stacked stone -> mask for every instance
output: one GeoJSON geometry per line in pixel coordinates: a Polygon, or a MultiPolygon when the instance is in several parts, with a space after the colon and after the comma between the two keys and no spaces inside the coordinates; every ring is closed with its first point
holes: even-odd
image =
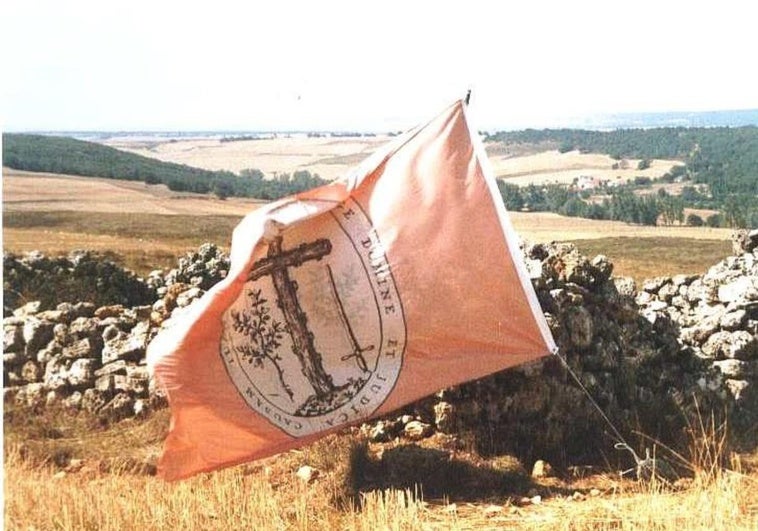
{"type": "Polygon", "coordinates": [[[147,284],[157,291],[158,295],[164,296],[171,285],[178,284],[186,285],[203,290],[207,290],[218,282],[226,277],[229,269],[229,257],[215,245],[210,243],[203,243],[196,252],[190,252],[179,258],[177,266],[166,273],[160,270],[154,270],[148,275],[147,284]]]}
{"type": "Polygon", "coordinates": [[[91,302],[99,306],[114,304],[129,306],[146,304],[155,299],[155,292],[137,275],[94,252],[77,250],[66,256],[48,257],[37,251],[20,256],[4,252],[3,263],[3,316],[11,316],[14,310],[32,297],[39,299],[42,310],[51,310],[62,301],[70,300],[91,302]]]}
{"type": "MultiPolygon", "coordinates": [[[[165,398],[155,387],[149,376],[145,357],[147,345],[166,321],[181,314],[211,286],[227,275],[229,258],[214,245],[205,243],[197,252],[189,253],[179,260],[178,267],[165,274],[159,270],[150,274],[144,289],[153,294],[154,304],[128,308],[118,304],[98,307],[90,302],[60,303],[53,309],[47,309],[37,300],[12,311],[12,315],[4,319],[3,364],[4,402],[36,408],[56,405],[75,410],[83,410],[115,419],[142,415],[151,409],[165,405],[165,398]]],[[[91,281],[100,282],[98,274],[118,267],[104,260],[105,267],[90,267],[94,255],[78,252],[66,257],[50,259],[38,253],[29,253],[22,259],[6,254],[5,260],[20,278],[30,278],[41,273],[66,277],[86,266],[94,276],[91,281]]],[[[118,278],[132,278],[128,272],[121,270],[118,278]]]]}
{"type": "Polygon", "coordinates": [[[37,304],[31,303],[15,311],[13,316],[4,319],[4,400],[33,408],[56,405],[76,410],[82,409],[116,419],[143,414],[150,408],[160,405],[160,397],[151,394],[151,384],[145,361],[145,351],[152,334],[149,318],[150,306],[128,308],[118,305],[97,308],[91,303],[61,304],[54,310],[40,311],[37,304]]]}
{"type": "MultiPolygon", "coordinates": [[[[734,408],[736,395],[727,393],[730,384],[714,376],[713,361],[701,356],[680,339],[676,308],[669,299],[656,299],[652,294],[695,282],[695,276],[648,282],[640,295],[632,279],[611,277],[612,265],[604,255],[588,260],[571,244],[541,244],[524,247],[525,260],[541,305],[560,350],[559,354],[582,384],[578,385],[559,357],[551,356],[480,380],[442,391],[406,410],[443,433],[470,434],[481,451],[513,454],[528,460],[543,456],[557,463],[594,459],[619,438],[596,409],[593,400],[627,440],[636,440],[635,431],[671,444],[681,439],[688,424],[709,411],[734,408]],[[650,297],[650,303],[638,308],[638,301],[650,297]]],[[[739,266],[750,259],[727,259],[730,282],[745,283],[746,268],[739,266]]],[[[723,310],[734,326],[748,326],[747,334],[755,335],[749,317],[734,319],[732,313],[743,306],[723,310]]],[[[367,430],[377,441],[386,438],[391,421],[383,420],[383,429],[367,430]]],[[[758,411],[755,405],[736,409],[736,414],[754,418],[758,411]]],[[[737,334],[728,345],[751,344],[744,334],[737,334]]],[[[707,286],[721,266],[717,266],[700,280],[707,286]]]]}
{"type": "Polygon", "coordinates": [[[758,396],[756,380],[758,376],[758,230],[737,232],[734,238],[734,254],[712,267],[702,276],[683,275],[656,278],[645,283],[636,299],[642,314],[652,321],[662,318],[669,319],[677,327],[679,343],[689,354],[705,361],[713,370],[701,377],[700,384],[715,389],[726,389],[740,408],[755,409],[758,396]]]}
{"type": "Polygon", "coordinates": [[[209,243],[203,243],[196,252],[190,252],[179,258],[177,267],[166,272],[159,270],[154,270],[148,275],[147,284],[158,294],[158,299],[153,303],[150,319],[155,326],[170,326],[169,319],[176,317],[184,313],[189,305],[204,294],[209,288],[225,278],[229,270],[230,263],[228,255],[219,249],[216,245],[209,243]]]}
{"type": "Polygon", "coordinates": [[[361,428],[363,435],[375,442],[388,442],[397,438],[402,437],[408,440],[420,440],[429,437],[435,433],[435,427],[428,423],[422,421],[412,415],[404,414],[393,418],[387,418],[371,424],[364,424],[361,428]]]}

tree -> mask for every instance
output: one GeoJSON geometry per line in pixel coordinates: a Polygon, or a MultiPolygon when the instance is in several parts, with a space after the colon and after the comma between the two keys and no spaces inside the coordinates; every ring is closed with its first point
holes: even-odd
{"type": "Polygon", "coordinates": [[[253,168],[245,169],[240,171],[240,178],[247,180],[254,183],[259,183],[263,182],[265,175],[261,170],[253,168]]]}
{"type": "Polygon", "coordinates": [[[641,160],[640,160],[637,166],[638,171],[639,170],[643,170],[647,169],[651,167],[651,163],[650,159],[645,158],[641,160]]]}
{"type": "Polygon", "coordinates": [[[284,371],[280,363],[282,359],[277,350],[280,346],[286,330],[282,323],[272,318],[266,299],[262,297],[261,290],[250,289],[247,293],[249,304],[247,311],[232,311],[233,329],[238,333],[244,334],[249,342],[233,347],[235,351],[241,355],[243,360],[249,363],[255,368],[262,368],[267,361],[276,369],[280,385],[292,401],[294,393],[284,379],[284,371]]]}
{"type": "Polygon", "coordinates": [[[517,185],[507,183],[498,179],[497,184],[506,209],[512,211],[518,211],[522,209],[524,205],[524,199],[521,193],[520,187],[517,185]]]}
{"type": "Polygon", "coordinates": [[[713,227],[715,228],[722,227],[724,223],[722,215],[718,213],[710,215],[706,219],[706,225],[709,227],[713,227]]]}
{"type": "Polygon", "coordinates": [[[702,200],[703,196],[692,186],[684,186],[681,191],[680,195],[683,200],[689,203],[693,203],[702,200]]]}
{"type": "Polygon", "coordinates": [[[572,217],[583,217],[587,209],[587,204],[583,201],[576,197],[572,197],[565,202],[558,210],[560,214],[572,217]]]}
{"type": "Polygon", "coordinates": [[[659,200],[660,213],[664,223],[667,225],[671,225],[676,221],[682,224],[684,217],[684,206],[681,198],[673,196],[665,196],[659,200]]]}
{"type": "Polygon", "coordinates": [[[690,213],[687,217],[686,221],[688,226],[696,227],[700,227],[704,225],[704,220],[699,215],[692,213],[690,213]]]}
{"type": "Polygon", "coordinates": [[[608,201],[604,199],[603,203],[590,203],[586,206],[584,217],[591,219],[602,220],[608,219],[610,218],[608,210],[608,201]]]}
{"type": "Polygon", "coordinates": [[[656,225],[658,217],[660,213],[660,207],[657,199],[651,195],[640,197],[634,195],[629,189],[619,191],[613,195],[608,206],[609,216],[610,219],[646,225],[656,225]]]}
{"type": "Polygon", "coordinates": [[[533,184],[529,184],[524,190],[524,205],[533,211],[542,211],[546,209],[545,190],[533,184]]]}
{"type": "Polygon", "coordinates": [[[217,180],[213,182],[212,191],[220,200],[224,200],[228,198],[233,193],[233,189],[232,185],[229,181],[223,180],[217,180]]]}
{"type": "Polygon", "coordinates": [[[658,202],[654,196],[645,196],[639,202],[638,211],[639,213],[636,222],[645,225],[656,226],[660,212],[660,208],[658,202]]]}
{"type": "Polygon", "coordinates": [[[551,185],[546,188],[545,196],[546,210],[553,212],[557,212],[566,203],[569,198],[569,194],[568,187],[561,185],[551,185]]]}
{"type": "Polygon", "coordinates": [[[168,181],[167,185],[170,191],[187,191],[188,187],[187,183],[185,180],[178,178],[173,178],[168,181]]]}
{"type": "Polygon", "coordinates": [[[724,208],[724,218],[727,226],[731,227],[742,228],[747,227],[747,221],[749,208],[749,200],[746,200],[739,196],[733,194],[726,197],[723,208],[724,208]]]}

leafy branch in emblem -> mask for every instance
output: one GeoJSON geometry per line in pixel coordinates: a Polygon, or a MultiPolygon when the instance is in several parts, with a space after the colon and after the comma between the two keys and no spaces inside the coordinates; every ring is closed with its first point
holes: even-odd
{"type": "Polygon", "coordinates": [[[239,353],[243,359],[259,370],[267,360],[277,371],[280,384],[291,400],[293,399],[293,391],[284,379],[284,371],[280,364],[282,359],[278,352],[282,340],[287,330],[285,325],[273,318],[266,299],[262,297],[261,290],[250,289],[247,293],[249,305],[245,311],[231,311],[232,324],[234,331],[245,336],[249,340],[244,344],[233,347],[239,353]]]}

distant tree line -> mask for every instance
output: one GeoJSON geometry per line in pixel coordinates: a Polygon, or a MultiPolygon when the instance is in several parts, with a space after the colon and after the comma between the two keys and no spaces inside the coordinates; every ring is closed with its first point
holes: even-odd
{"type": "Polygon", "coordinates": [[[683,220],[683,207],[671,200],[669,205],[666,200],[652,195],[636,195],[628,188],[615,191],[601,201],[590,201],[584,198],[583,193],[572,190],[566,185],[555,184],[540,186],[533,184],[523,187],[499,180],[498,185],[506,208],[513,211],[525,210],[532,211],[548,211],[571,217],[580,217],[601,220],[614,220],[645,225],[656,225],[660,216],[664,211],[670,214],[666,221],[683,220]]]}
{"type": "Polygon", "coordinates": [[[96,143],[83,141],[67,137],[3,133],[3,166],[21,170],[97,177],[144,182],[148,184],[165,184],[170,190],[200,193],[212,193],[223,199],[229,197],[247,197],[272,200],[322,185],[329,182],[307,171],[296,171],[292,175],[283,173],[272,179],[266,179],[261,171],[255,169],[243,170],[239,175],[226,171],[211,171],[174,163],[166,162],[122,151],[96,143]]]}
{"type": "MultiPolygon", "coordinates": [[[[309,138],[368,138],[375,137],[376,133],[349,132],[333,132],[311,131],[304,134],[309,138]]],[[[242,135],[224,136],[218,140],[222,143],[241,141],[261,140],[273,138],[273,134],[264,134],[262,135],[256,134],[248,135],[242,135]]],[[[285,137],[289,137],[290,133],[285,133],[285,137]]]]}
{"type": "Polygon", "coordinates": [[[655,194],[634,194],[635,187],[630,185],[605,190],[604,198],[597,200],[590,200],[588,191],[576,191],[565,185],[560,184],[519,186],[499,180],[498,186],[506,208],[512,211],[526,210],[535,212],[544,211],[554,212],[566,216],[602,220],[612,220],[644,225],[656,225],[661,222],[666,225],[683,224],[692,226],[731,227],[739,227],[758,226],[758,220],[755,216],[755,207],[745,199],[741,202],[733,198],[727,201],[728,207],[724,213],[712,214],[704,219],[696,214],[685,215],[686,199],[682,195],[674,196],[661,189],[655,194]]]}
{"type": "MultiPolygon", "coordinates": [[[[621,161],[628,158],[642,159],[637,169],[645,170],[653,159],[671,159],[684,161],[684,166],[678,166],[662,177],[663,181],[685,180],[695,185],[702,184],[707,186],[708,194],[698,193],[695,186],[687,186],[680,197],[686,207],[716,209],[721,211],[721,216],[711,222],[727,226],[758,227],[758,126],[740,127],[628,129],[611,131],[597,131],[566,129],[552,130],[528,130],[511,132],[500,132],[487,136],[487,141],[497,141],[509,144],[534,144],[551,145],[562,152],[577,150],[587,153],[603,153],[621,161]]],[[[585,209],[594,215],[596,206],[581,207],[574,202],[571,211],[585,209]]]]}
{"type": "Polygon", "coordinates": [[[225,143],[241,141],[248,141],[259,140],[264,138],[257,135],[242,135],[238,136],[225,136],[219,139],[220,143],[225,143]]]}

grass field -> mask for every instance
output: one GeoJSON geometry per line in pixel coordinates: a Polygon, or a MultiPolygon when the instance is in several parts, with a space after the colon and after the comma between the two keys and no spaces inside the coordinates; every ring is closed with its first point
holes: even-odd
{"type": "Polygon", "coordinates": [[[612,259],[615,276],[630,276],[639,284],[646,279],[662,276],[672,276],[678,274],[693,274],[702,275],[710,266],[715,264],[731,253],[731,245],[730,241],[664,237],[614,237],[609,238],[585,239],[573,241],[582,254],[589,256],[604,254],[612,259]]]}
{"type": "MultiPolygon", "coordinates": [[[[333,435],[301,450],[175,483],[165,483],[152,474],[169,419],[165,409],[141,421],[128,420],[109,426],[93,418],[50,411],[42,415],[13,410],[4,418],[5,436],[4,484],[5,529],[121,530],[126,529],[196,529],[397,530],[532,529],[653,529],[679,531],[687,529],[752,530],[758,522],[758,487],[754,461],[741,461],[724,447],[720,432],[705,430],[693,446],[690,474],[673,485],[654,480],[637,482],[601,470],[581,478],[559,473],[558,477],[530,479],[516,463],[511,463],[512,481],[459,493],[452,497],[425,497],[421,490],[407,487],[406,482],[422,478],[423,471],[406,468],[389,483],[376,488],[365,471],[387,445],[365,445],[347,433],[333,435]],[[306,484],[294,474],[303,465],[313,466],[320,472],[315,481],[306,484]],[[732,457],[729,470],[713,465],[732,457]]],[[[486,483],[493,475],[495,463],[461,452],[444,466],[462,470],[486,483]]],[[[441,486],[427,483],[427,490],[441,486]]]]}
{"type": "MultiPolygon", "coordinates": [[[[64,255],[75,249],[90,249],[106,254],[118,263],[143,275],[154,269],[174,267],[178,256],[195,249],[205,242],[211,242],[228,251],[232,231],[241,218],[230,216],[152,216],[148,218],[130,214],[90,214],[70,212],[49,212],[42,215],[27,213],[5,213],[3,217],[4,250],[19,253],[37,250],[49,255],[64,255]]],[[[731,252],[731,243],[725,239],[720,240],[670,236],[624,236],[574,239],[570,233],[564,238],[528,238],[533,242],[565,241],[574,243],[582,253],[591,258],[599,254],[607,255],[614,264],[614,275],[633,277],[638,284],[648,278],[684,273],[700,275],[731,252]]]]}
{"type": "Polygon", "coordinates": [[[177,258],[188,251],[197,249],[202,243],[213,242],[228,251],[232,231],[241,218],[234,216],[145,215],[130,213],[96,213],[63,211],[59,212],[3,212],[3,250],[20,253],[38,250],[50,256],[64,255],[75,249],[89,249],[105,254],[121,265],[144,275],[155,269],[175,267],[177,258]]]}
{"type": "MultiPolygon", "coordinates": [[[[232,230],[242,217],[236,216],[142,215],[134,213],[46,212],[10,212],[3,213],[4,250],[18,253],[39,250],[48,255],[66,254],[75,249],[90,249],[109,254],[119,263],[141,274],[146,274],[153,269],[175,266],[177,257],[205,242],[213,242],[228,251],[232,230]]],[[[520,235],[534,242],[567,241],[575,243],[581,252],[590,257],[604,253],[614,264],[616,276],[632,276],[638,283],[647,278],[680,273],[701,274],[730,253],[731,245],[728,239],[692,238],[692,231],[661,231],[657,237],[654,232],[643,231],[638,235],[625,235],[626,224],[619,224],[618,236],[590,237],[586,231],[571,227],[571,219],[534,214],[514,216],[514,223],[520,235]],[[567,225],[562,229],[550,229],[549,222],[567,225]]]]}
{"type": "Polygon", "coordinates": [[[221,200],[211,196],[170,191],[165,185],[148,185],[142,182],[30,172],[3,168],[3,212],[36,212],[63,211],[140,214],[145,215],[190,215],[194,216],[217,215],[235,215],[240,217],[260,205],[261,201],[253,199],[232,198],[221,200]]]}
{"type": "MultiPolygon", "coordinates": [[[[143,274],[154,268],[173,266],[177,257],[207,241],[228,249],[232,230],[244,215],[262,204],[253,200],[221,200],[195,194],[169,192],[164,186],[148,186],[143,183],[31,173],[5,169],[3,179],[3,246],[5,251],[20,252],[38,250],[48,254],[65,254],[74,249],[83,248],[112,253],[122,264],[143,274]]],[[[644,227],[616,222],[569,218],[550,213],[513,212],[509,216],[520,237],[533,242],[575,241],[587,255],[606,254],[616,265],[616,273],[638,279],[677,272],[701,273],[728,253],[730,230],[701,227],[644,227]]]]}

